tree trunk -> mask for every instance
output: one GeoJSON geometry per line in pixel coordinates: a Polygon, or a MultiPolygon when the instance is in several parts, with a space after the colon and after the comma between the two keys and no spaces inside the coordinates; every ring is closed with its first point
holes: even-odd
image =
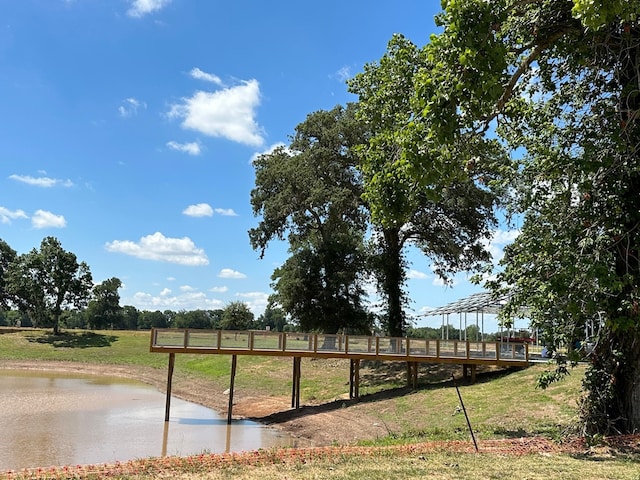
{"type": "Polygon", "coordinates": [[[399,229],[384,229],[385,249],[382,268],[382,289],[387,299],[388,331],[389,335],[395,337],[399,337],[403,336],[405,329],[405,316],[403,308],[404,298],[403,286],[405,281],[404,260],[402,254],[402,247],[399,229]]]}

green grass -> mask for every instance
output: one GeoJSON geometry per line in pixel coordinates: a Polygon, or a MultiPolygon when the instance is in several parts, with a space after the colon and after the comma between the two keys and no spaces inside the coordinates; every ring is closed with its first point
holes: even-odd
{"type": "MultiPolygon", "coordinates": [[[[579,457],[567,454],[511,456],[487,453],[482,454],[431,452],[420,455],[409,453],[391,454],[376,450],[372,453],[281,464],[277,462],[257,465],[230,465],[220,469],[195,471],[191,468],[174,467],[162,477],[189,480],[232,478],[239,480],[259,477],[264,480],[286,478],[384,479],[389,478],[464,478],[593,479],[608,478],[640,480],[637,452],[628,455],[608,452],[605,456],[590,455],[579,457]]],[[[331,403],[340,398],[338,405],[347,406],[351,415],[367,415],[378,420],[380,436],[364,444],[379,446],[416,443],[431,440],[469,440],[469,432],[451,376],[452,371],[459,379],[460,367],[420,365],[419,386],[415,391],[406,387],[405,368],[403,363],[363,362],[359,402],[347,400],[349,364],[347,360],[329,359],[317,360],[305,358],[302,362],[301,399],[303,403],[331,403]]],[[[458,379],[458,387],[478,441],[500,438],[536,436],[559,439],[575,419],[584,369],[578,368],[564,381],[544,390],[535,389],[535,380],[545,366],[538,366],[525,369],[479,372],[477,382],[472,386],[458,379]]],[[[0,328],[0,368],[6,360],[37,360],[144,366],[166,372],[168,355],[149,352],[149,332],[106,331],[68,331],[56,337],[41,329],[7,333],[0,328]]],[[[258,395],[287,396],[291,394],[292,359],[285,357],[238,356],[236,386],[258,395]]],[[[203,377],[221,389],[228,388],[231,355],[185,355],[176,355],[176,375],[203,377]]],[[[124,472],[113,478],[147,480],[157,477],[156,473],[124,472]]],[[[103,478],[100,474],[75,474],[73,478],[103,478]]]]}
{"type": "MultiPolygon", "coordinates": [[[[405,366],[402,362],[363,362],[361,373],[360,402],[347,402],[356,415],[360,412],[379,419],[387,438],[380,437],[380,442],[426,439],[447,439],[468,438],[467,425],[451,380],[451,372],[459,376],[459,366],[420,365],[419,388],[412,391],[406,387],[405,366]]],[[[544,367],[533,367],[526,369],[478,373],[478,380],[473,386],[458,380],[460,392],[474,429],[481,438],[500,438],[529,435],[561,436],[575,418],[583,369],[577,369],[564,381],[544,390],[535,389],[535,380],[544,367]]],[[[0,360],[43,360],[126,365],[137,365],[166,370],[168,355],[149,352],[150,332],[110,331],[68,331],[56,336],[45,330],[25,330],[20,332],[0,334],[0,360]]],[[[238,357],[236,387],[258,395],[287,397],[291,394],[292,361],[290,357],[242,356],[238,357]]],[[[301,403],[327,403],[348,397],[349,360],[304,358],[301,369],[301,403]]],[[[228,389],[231,355],[201,355],[181,354],[176,356],[175,375],[194,376],[206,379],[222,390],[228,389]]]]}

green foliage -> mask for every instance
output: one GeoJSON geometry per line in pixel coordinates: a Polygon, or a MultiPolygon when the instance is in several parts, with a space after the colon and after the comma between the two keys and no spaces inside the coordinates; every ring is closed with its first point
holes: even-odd
{"type": "MultiPolygon", "coordinates": [[[[405,287],[407,266],[404,251],[405,245],[414,244],[429,258],[436,274],[447,282],[455,272],[479,269],[490,257],[482,245],[495,221],[493,209],[496,198],[481,182],[474,181],[474,175],[487,170],[474,165],[470,156],[467,164],[460,155],[446,156],[450,138],[436,139],[424,134],[429,124],[417,121],[429,110],[416,99],[416,89],[421,87],[427,71],[434,75],[438,73],[425,53],[401,35],[395,35],[389,42],[386,53],[379,62],[366,65],[363,72],[355,76],[349,83],[350,91],[358,95],[357,118],[368,127],[368,141],[357,148],[363,175],[364,197],[371,215],[374,232],[372,239],[372,269],[378,282],[379,291],[385,302],[386,327],[391,336],[403,335],[407,323],[404,311],[407,301],[405,287]],[[410,133],[419,131],[420,142],[410,133]]],[[[444,105],[438,104],[438,114],[444,114],[444,105]]],[[[490,180],[487,175],[482,182],[490,180]]],[[[493,142],[486,143],[493,148],[493,142]]]]}
{"type": "Polygon", "coordinates": [[[47,237],[41,241],[40,251],[35,249],[28,253],[18,256],[8,267],[5,276],[7,290],[13,295],[20,309],[29,313],[34,325],[39,326],[52,326],[54,333],[58,333],[60,316],[65,308],[80,308],[86,306],[92,287],[92,278],[88,265],[84,262],[78,263],[75,254],[65,251],[58,240],[53,237],[47,237]]]}
{"type": "Polygon", "coordinates": [[[238,301],[230,302],[224,309],[220,321],[219,328],[225,330],[248,330],[253,328],[254,316],[250,309],[244,302],[238,301]]]}
{"type": "MultiPolygon", "coordinates": [[[[489,286],[512,294],[505,316],[520,314],[523,306],[553,352],[573,346],[576,340],[588,341],[594,346],[588,357],[594,368],[585,384],[588,396],[583,409],[585,428],[590,431],[632,431],[640,426],[640,413],[633,401],[640,393],[640,313],[640,232],[640,81],[640,29],[637,2],[587,0],[538,2],[459,0],[442,3],[445,9],[436,19],[443,30],[423,50],[423,67],[415,83],[413,101],[416,114],[402,134],[414,146],[407,151],[430,152],[437,165],[460,162],[470,171],[490,179],[486,184],[508,200],[509,213],[524,218],[519,238],[506,250],[501,272],[489,286]],[[504,162],[507,153],[513,157],[512,167],[504,162]],[[601,382],[609,382],[601,391],[601,382]]],[[[559,366],[539,379],[542,386],[566,375],[573,359],[555,355],[559,366]]]]}
{"type": "Polygon", "coordinates": [[[118,290],[122,285],[122,281],[114,276],[93,287],[92,298],[87,307],[85,314],[89,326],[94,329],[115,328],[122,328],[123,324],[122,309],[120,305],[120,298],[118,290]]]}
{"type": "Polygon", "coordinates": [[[296,133],[288,149],[282,147],[271,153],[262,155],[255,160],[256,184],[251,197],[254,214],[263,216],[258,226],[248,232],[253,248],[263,252],[268,243],[275,238],[282,239],[286,233],[291,257],[272,274],[274,293],[271,303],[279,306],[304,330],[316,330],[334,333],[342,328],[361,332],[369,322],[363,303],[364,290],[362,286],[366,267],[363,240],[366,229],[366,217],[360,200],[361,184],[352,147],[364,139],[362,129],[354,121],[353,106],[311,113],[305,121],[296,127],[296,133]]]}

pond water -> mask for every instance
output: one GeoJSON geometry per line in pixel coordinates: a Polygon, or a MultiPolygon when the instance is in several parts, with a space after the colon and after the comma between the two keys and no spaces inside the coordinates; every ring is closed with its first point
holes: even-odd
{"type": "Polygon", "coordinates": [[[149,385],[117,378],[6,370],[0,370],[0,471],[36,467],[108,463],[146,457],[241,451],[295,444],[292,439],[255,422],[234,420],[230,426],[226,424],[226,417],[202,406],[175,398],[171,398],[171,417],[169,422],[164,423],[165,395],[149,385]]]}

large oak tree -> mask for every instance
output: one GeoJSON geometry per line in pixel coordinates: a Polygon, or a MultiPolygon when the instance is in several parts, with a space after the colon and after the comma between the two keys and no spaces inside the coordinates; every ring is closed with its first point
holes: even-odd
{"type": "Polygon", "coordinates": [[[63,249],[59,241],[54,237],[47,237],[42,240],[39,250],[34,249],[27,253],[18,256],[8,267],[6,273],[6,289],[15,298],[19,308],[29,313],[34,326],[52,326],[54,334],[59,333],[59,318],[64,308],[80,308],[86,306],[89,299],[92,287],[92,277],[88,265],[84,262],[78,263],[76,255],[63,249]]]}

